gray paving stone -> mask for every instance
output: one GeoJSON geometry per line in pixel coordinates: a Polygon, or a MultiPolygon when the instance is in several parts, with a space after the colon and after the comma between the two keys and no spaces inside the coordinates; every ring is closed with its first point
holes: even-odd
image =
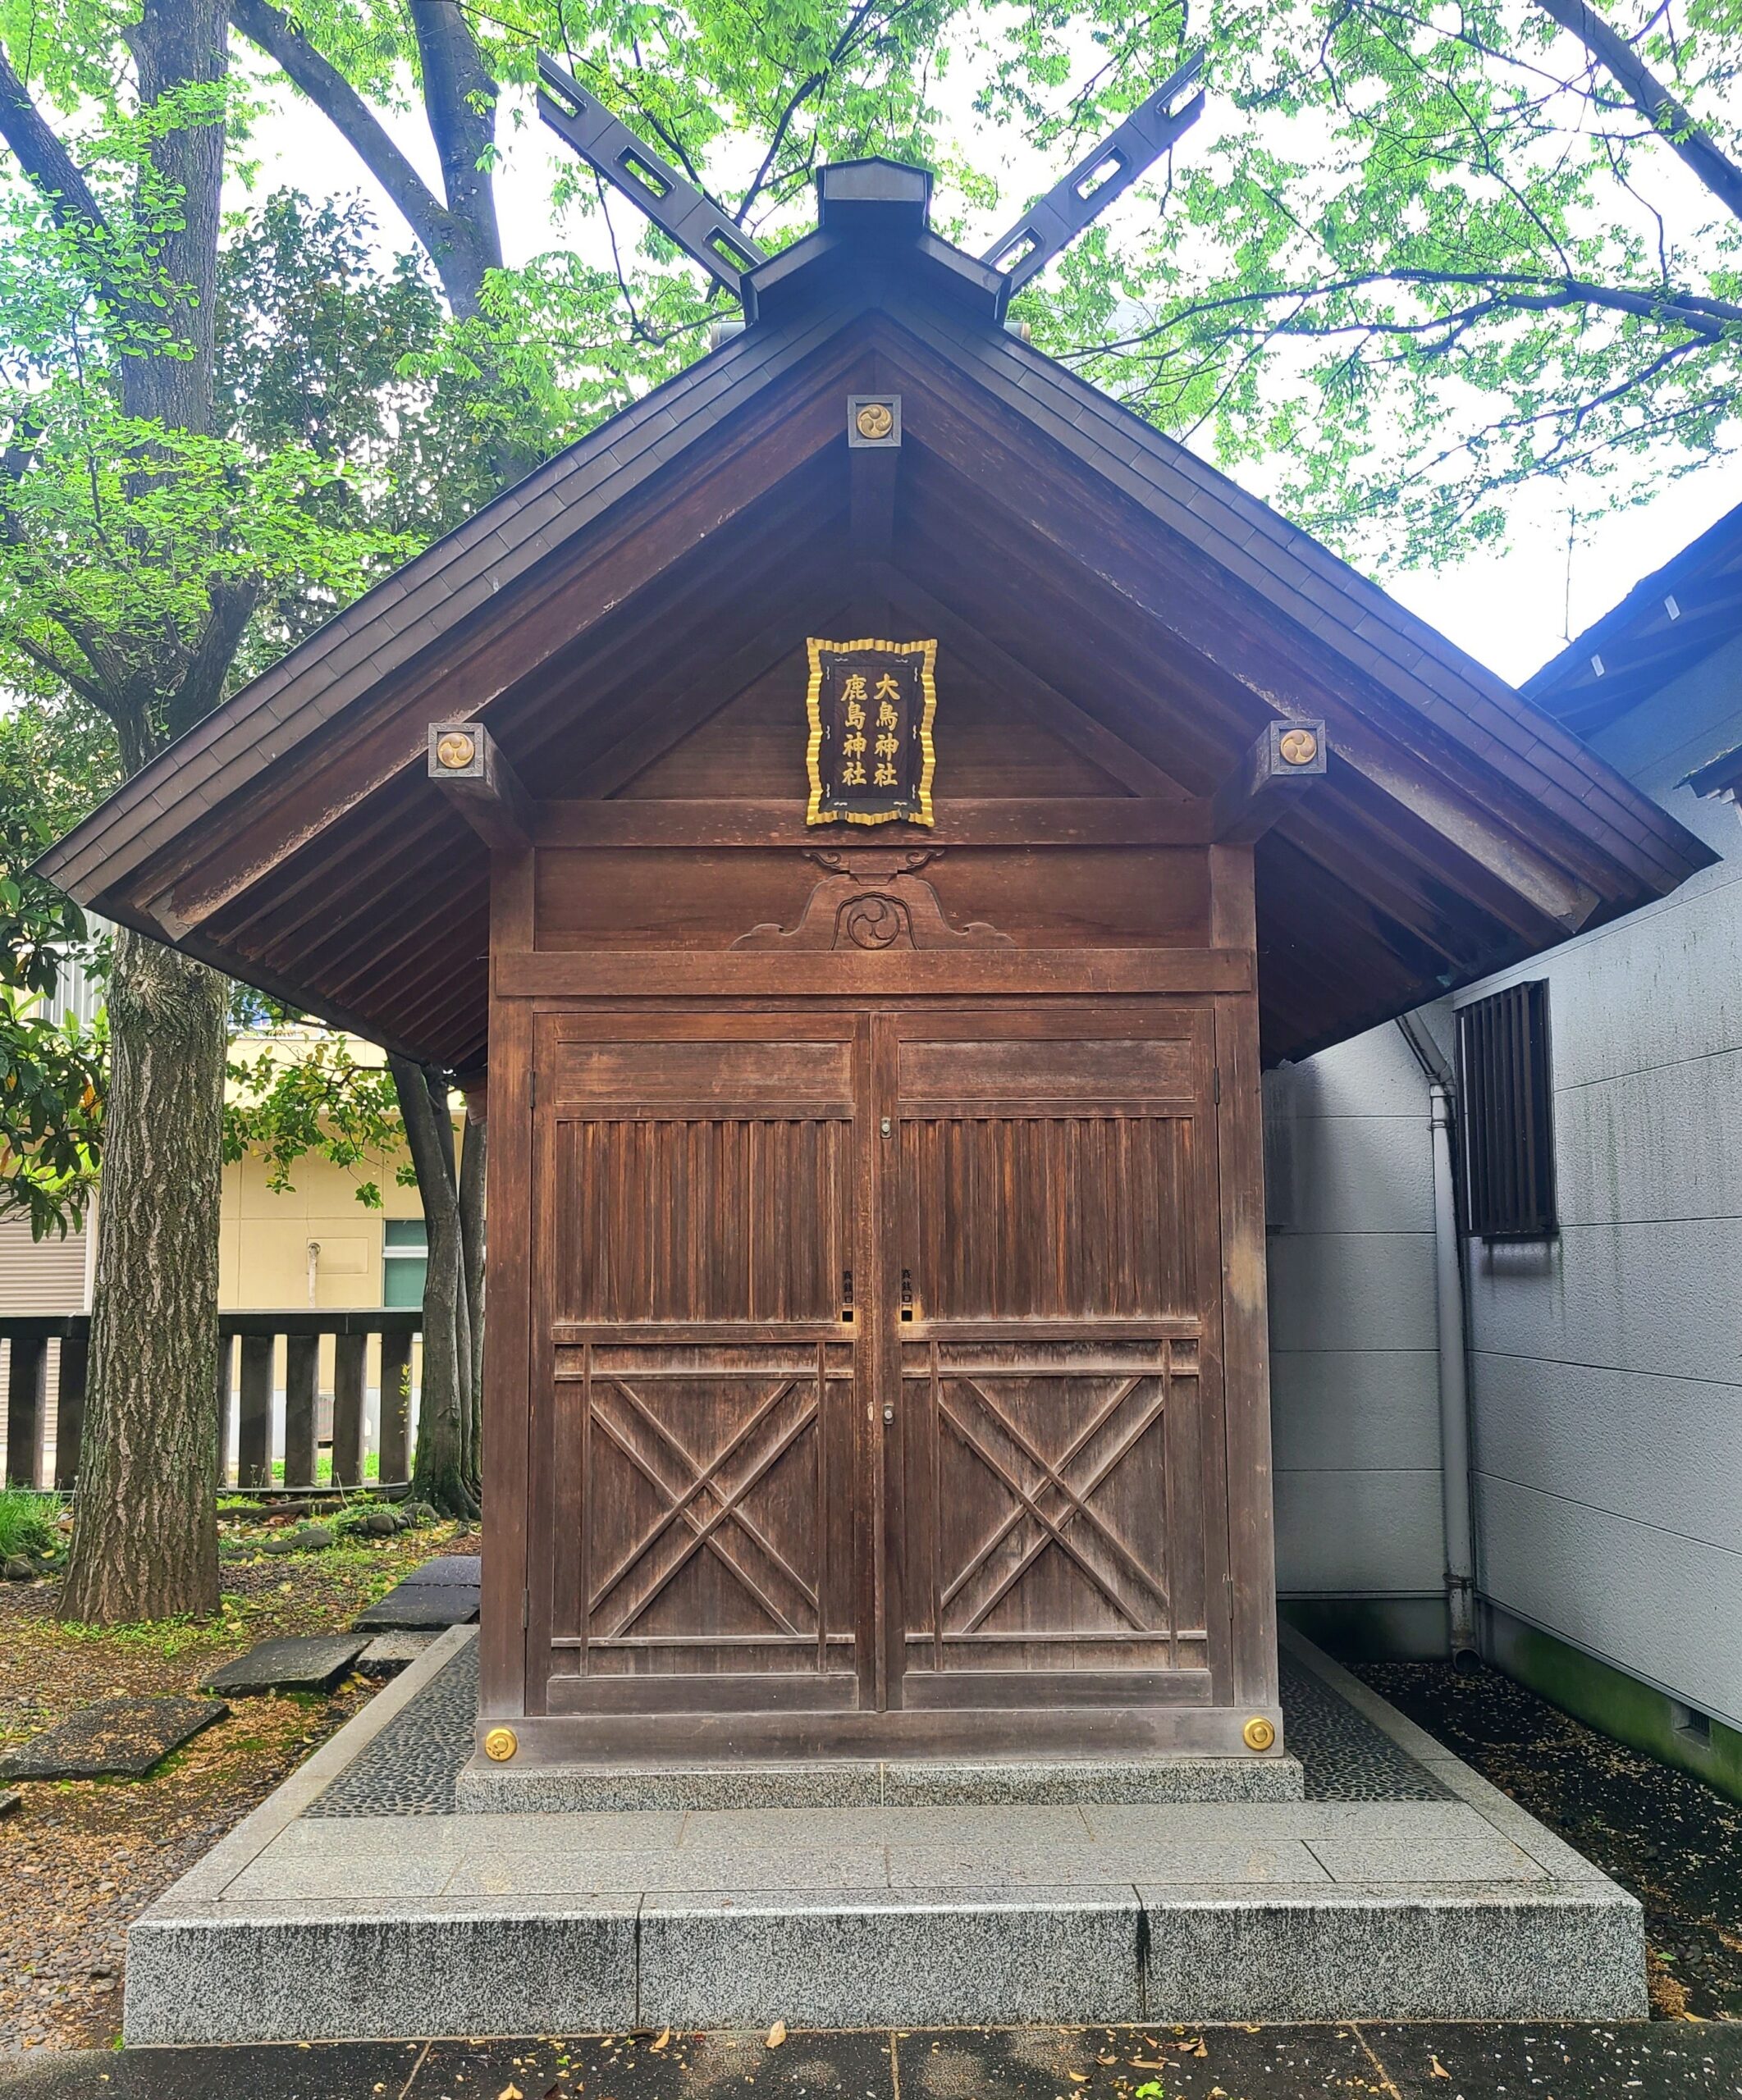
{"type": "Polygon", "coordinates": [[[1301,1800],[1305,1789],[1302,1766],[1293,1756],[1237,1759],[1191,1757],[1058,1763],[887,1762],[883,1768],[883,1801],[890,1806],[962,1804],[1029,1804],[1102,1802],[1235,1802],[1301,1800]]]}
{"type": "Polygon", "coordinates": [[[1300,1840],[1273,1842],[1191,1842],[1144,1846],[1092,1843],[1078,1847],[986,1846],[953,1847],[892,1845],[888,1851],[891,1886],[949,1886],[1074,1887],[1152,1882],[1223,1884],[1316,1882],[1330,1879],[1325,1869],[1300,1840]]]}
{"type": "Polygon", "coordinates": [[[330,1898],[355,1901],[441,1894],[455,1865],[452,1857],[402,1850],[398,1855],[382,1851],[356,1854],[310,1854],[291,1860],[270,1848],[228,1881],[220,1895],[220,1903],[330,1898]]]}
{"type": "Polygon", "coordinates": [[[487,1859],[469,1854],[454,1872],[445,1892],[508,1897],[519,1895],[595,1892],[627,1894],[699,1892],[772,1892],[879,1888],[888,1885],[885,1858],[881,1847],[841,1846],[820,1849],[789,1848],[739,1852],[718,1848],[587,1853],[572,1851],[508,1851],[487,1859]]]}
{"type": "Polygon", "coordinates": [[[8,1815],[17,1808],[22,1798],[21,1795],[16,1789],[0,1791],[0,1818],[8,1815]]]}
{"type": "Polygon", "coordinates": [[[1094,1837],[1102,1842],[1172,1843],[1198,1840],[1315,1838],[1356,1833],[1381,1836],[1411,1843],[1427,1838],[1484,1837],[1490,1828],[1481,1813],[1468,1802],[1446,1799],[1385,1803],[1351,1801],[1145,1807],[1088,1805],[1081,1811],[1094,1837]]]}
{"type": "Polygon", "coordinates": [[[370,1678],[385,1678],[395,1675],[420,1657],[439,1636],[436,1630],[422,1631],[395,1629],[380,1633],[364,1647],[356,1659],[355,1668],[359,1674],[370,1678]]]}
{"type": "Polygon", "coordinates": [[[354,1629],[367,1632],[391,1629],[440,1629],[473,1622],[478,1616],[481,1592],[475,1587],[454,1583],[402,1582],[384,1597],[360,1612],[352,1623],[354,1629]]]}
{"type": "Polygon", "coordinates": [[[449,1554],[436,1556],[419,1564],[406,1578],[407,1584],[430,1584],[479,1587],[481,1582],[481,1555],[449,1554]]]}
{"type": "Polygon", "coordinates": [[[623,1768],[514,1769],[473,1756],[460,1769],[455,1784],[455,1804],[464,1812],[519,1810],[546,1814],[636,1810],[725,1810],[772,1806],[780,1808],[876,1806],[882,1798],[881,1766],[875,1762],[820,1760],[808,1766],[716,1765],[674,1769],[623,1768]]]}
{"type": "Polygon", "coordinates": [[[1511,1842],[1492,1830],[1481,1836],[1403,1840],[1388,1836],[1346,1835],[1310,1840],[1311,1850],[1336,1882],[1360,1883],[1393,1883],[1429,1885],[1455,1882],[1530,1881],[1548,1879],[1539,1865],[1511,1842]]]}
{"type": "Polygon", "coordinates": [[[206,1680],[207,1688],[236,1697],[282,1691],[322,1692],[331,1689],[347,1672],[368,1643],[360,1637],[349,1634],[277,1637],[259,1643],[245,1655],[221,1667],[206,1680]]]}
{"type": "Polygon", "coordinates": [[[95,1702],[0,1757],[0,1779],[85,1779],[109,1777],[144,1778],[164,1757],[230,1712],[223,1701],[175,1695],[166,1698],[119,1696],[95,1702]]]}
{"type": "Polygon", "coordinates": [[[1077,1891],[862,1892],[827,1897],[648,1897],[640,1911],[641,2020],[649,2025],[765,2025],[780,2017],[792,2025],[911,2027],[1030,2020],[1123,2020],[1138,2017],[1141,1912],[1131,1891],[1077,1891]]]}
{"type": "Polygon", "coordinates": [[[1091,1837],[1083,1811],[1075,1806],[1008,1808],[959,1806],[819,1810],[751,1810],[697,1812],[687,1818],[679,1842],[686,1847],[721,1844],[742,1847],[792,1843],[931,1844],[955,1847],[1029,1845],[1086,1846],[1091,1837]]]}
{"type": "Polygon", "coordinates": [[[130,1929],[124,2029],[131,2044],[513,2032],[601,2031],[629,2028],[636,2019],[635,1902],[592,1897],[584,1909],[439,1909],[234,1920],[219,1926],[149,1915],[130,1929]]]}
{"type": "Polygon", "coordinates": [[[1639,2020],[1647,2012],[1640,1906],[1618,1890],[1557,1885],[1524,1892],[1515,1884],[1475,1884],[1452,1897],[1401,1889],[1391,1895],[1345,1888],[1196,1892],[1138,1885],[1150,1921],[1145,1996],[1150,2020],[1196,2021],[1440,2018],[1639,2020]]]}

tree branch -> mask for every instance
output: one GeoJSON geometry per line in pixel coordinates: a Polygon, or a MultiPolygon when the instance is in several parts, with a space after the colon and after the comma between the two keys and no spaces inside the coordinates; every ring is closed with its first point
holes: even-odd
{"type": "Polygon", "coordinates": [[[480,288],[484,270],[501,267],[501,252],[493,192],[493,175],[487,163],[493,147],[496,85],[483,66],[455,0],[420,0],[410,11],[418,50],[426,111],[440,158],[447,203],[454,224],[464,229],[480,288]]]}
{"type": "Polygon", "coordinates": [[[209,612],[192,649],[181,683],[168,706],[167,728],[172,740],[212,711],[222,698],[223,682],[260,596],[260,584],[254,579],[212,586],[209,612]]]}
{"type": "Polygon", "coordinates": [[[0,47],[0,131],[34,185],[48,201],[57,222],[65,228],[81,226],[91,232],[107,233],[107,218],[85,177],[37,107],[4,51],[0,47]]]}
{"type": "Polygon", "coordinates": [[[230,18],[240,32],[272,59],[337,129],[394,203],[431,259],[456,313],[469,317],[476,313],[480,278],[469,228],[437,199],[356,90],[292,22],[267,0],[230,0],[230,18]]]}
{"type": "MultiPolygon", "coordinates": [[[[1389,284],[1420,287],[1458,286],[1487,294],[1481,309],[1547,312],[1586,305],[1677,325],[1711,342],[1734,338],[1742,328],[1742,304],[1684,293],[1654,294],[1603,285],[1583,278],[1394,267],[1305,285],[1278,286],[1195,303],[1142,333],[1077,354],[1080,357],[1132,349],[1193,319],[1244,308],[1263,308],[1276,301],[1296,302],[1304,309],[1313,301],[1389,284]]],[[[1325,325],[1292,317],[1278,331],[1283,334],[1319,336],[1357,331],[1373,334],[1415,335],[1458,326],[1470,309],[1465,308],[1413,322],[1356,319],[1325,325]]]]}
{"type": "Polygon", "coordinates": [[[1707,132],[1696,125],[1687,110],[1652,72],[1631,45],[1583,0],[1536,0],[1536,4],[1554,21],[1580,39],[1593,58],[1605,68],[1675,153],[1733,216],[1742,220],[1742,171],[1707,132]]]}

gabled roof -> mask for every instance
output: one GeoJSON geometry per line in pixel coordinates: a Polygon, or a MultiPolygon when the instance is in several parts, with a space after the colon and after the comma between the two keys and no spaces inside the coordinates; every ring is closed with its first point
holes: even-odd
{"type": "Polygon", "coordinates": [[[748,683],[840,593],[848,564],[843,395],[867,381],[903,392],[903,524],[885,595],[999,641],[1012,672],[1097,714],[1191,794],[1206,793],[1268,716],[1324,714],[1336,756],[1331,802],[1284,824],[1260,853],[1272,1054],[1295,1054],[1673,888],[1710,853],[1552,719],[1262,503],[1004,327],[999,276],[928,231],[922,171],[858,162],[824,172],[819,230],[749,273],[744,331],[558,456],[341,614],[135,777],[43,858],[43,872],[95,909],[168,937],[244,978],[418,1054],[454,1062],[482,1052],[482,965],[450,960],[482,951],[481,849],[430,797],[421,778],[428,720],[482,714],[537,788],[556,751],[588,776],[589,737],[624,742],[706,655],[719,681],[748,683]],[[393,903],[387,969],[369,975],[310,944],[309,899],[343,924],[393,903]],[[452,981],[429,993],[440,953],[452,981]]]}
{"type": "Polygon", "coordinates": [[[1738,505],[1628,591],[1625,596],[1525,682],[1520,690],[1533,704],[1580,735],[1593,735],[1742,632],[1742,505],[1738,505]]]}

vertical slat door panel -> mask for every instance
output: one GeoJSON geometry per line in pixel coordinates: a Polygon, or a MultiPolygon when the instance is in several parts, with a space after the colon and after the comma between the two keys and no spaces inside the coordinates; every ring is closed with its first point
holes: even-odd
{"type": "Polygon", "coordinates": [[[894,1072],[893,1157],[885,1166],[882,1217],[912,1303],[895,1313],[896,1360],[884,1385],[900,1422],[896,1558],[903,1570],[898,1697],[909,1707],[1008,1702],[1026,1678],[1036,1704],[1216,1701],[1226,1673],[1227,1614],[1212,1546],[1228,1516],[1212,1440],[1220,1434],[1218,1244],[1210,1016],[1204,1007],[1159,1001],[1145,1008],[888,1018],[896,1045],[879,1067],[894,1072]]]}
{"type": "Polygon", "coordinates": [[[767,1708],[848,1709],[857,1704],[860,1636],[853,1573],[856,1493],[852,1462],[861,1317],[844,1318],[843,1281],[860,1259],[853,1116],[864,1028],[850,1016],[827,1020],[731,1014],[546,1017],[539,1047],[538,1170],[553,1245],[540,1312],[547,1335],[551,1568],[542,1632],[550,1701],[566,1712],[708,1712],[767,1708]]]}

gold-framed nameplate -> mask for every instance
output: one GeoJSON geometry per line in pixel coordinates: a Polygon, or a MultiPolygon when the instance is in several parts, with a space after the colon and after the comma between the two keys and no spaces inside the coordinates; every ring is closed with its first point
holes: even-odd
{"type": "Polygon", "coordinates": [[[809,658],[807,763],[810,786],[807,820],[812,826],[839,821],[871,825],[898,819],[931,826],[936,641],[866,639],[839,642],[812,637],[807,641],[809,658]]]}

